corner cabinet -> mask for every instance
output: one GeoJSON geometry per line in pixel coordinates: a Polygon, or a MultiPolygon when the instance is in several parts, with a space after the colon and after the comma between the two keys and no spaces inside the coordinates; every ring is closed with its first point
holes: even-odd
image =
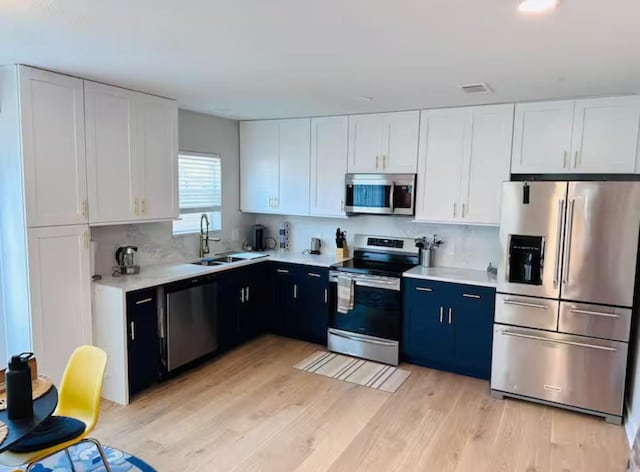
{"type": "Polygon", "coordinates": [[[348,119],[345,115],[337,117],[311,118],[311,161],[310,184],[310,215],[326,217],[345,217],[345,175],[347,171],[348,136],[348,119]]]}
{"type": "Polygon", "coordinates": [[[485,379],[490,377],[495,290],[491,288],[407,278],[404,282],[404,304],[402,345],[401,349],[404,359],[409,362],[425,366],[485,379]]]}
{"type": "Polygon", "coordinates": [[[511,172],[515,174],[564,174],[571,173],[586,174],[593,173],[598,174],[617,173],[628,174],[640,172],[638,160],[640,155],[640,96],[623,96],[617,97],[526,103],[516,105],[512,162],[511,172]]]}
{"type": "Polygon", "coordinates": [[[416,221],[468,224],[498,225],[499,219],[502,182],[509,180],[509,169],[513,123],[513,105],[493,105],[487,106],[469,107],[423,111],[421,117],[417,204],[416,209],[416,221]]]}
{"type": "Polygon", "coordinates": [[[74,225],[43,228],[29,228],[28,233],[29,261],[29,279],[31,295],[31,317],[33,348],[43,371],[57,384],[61,379],[69,357],[76,347],[86,344],[92,344],[92,328],[91,283],[89,245],[90,239],[88,225],[74,225]]]}
{"type": "Polygon", "coordinates": [[[419,111],[407,111],[404,112],[381,113],[349,116],[349,140],[348,173],[416,173],[419,129],[419,111]]]}
{"type": "Polygon", "coordinates": [[[177,172],[177,106],[174,101],[97,83],[84,82],[86,104],[85,117],[87,136],[87,168],[89,187],[90,224],[100,224],[165,219],[178,217],[177,172]]]}
{"type": "Polygon", "coordinates": [[[240,162],[241,210],[246,212],[297,215],[309,215],[310,128],[311,119],[292,119],[285,120],[248,121],[240,123],[240,162]]]}
{"type": "Polygon", "coordinates": [[[24,173],[27,227],[84,224],[88,222],[83,83],[81,79],[23,66],[18,67],[22,153],[24,173]]]}

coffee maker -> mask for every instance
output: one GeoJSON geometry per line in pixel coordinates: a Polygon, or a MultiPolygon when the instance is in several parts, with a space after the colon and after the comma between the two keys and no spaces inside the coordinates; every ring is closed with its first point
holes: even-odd
{"type": "Polygon", "coordinates": [[[252,246],[254,251],[263,251],[266,249],[265,244],[265,238],[266,226],[259,224],[252,225],[251,232],[252,246]]]}
{"type": "Polygon", "coordinates": [[[135,264],[135,254],[138,249],[136,246],[128,245],[117,247],[115,254],[115,258],[118,266],[114,269],[121,275],[125,275],[136,274],[140,272],[140,266],[135,264]]]}

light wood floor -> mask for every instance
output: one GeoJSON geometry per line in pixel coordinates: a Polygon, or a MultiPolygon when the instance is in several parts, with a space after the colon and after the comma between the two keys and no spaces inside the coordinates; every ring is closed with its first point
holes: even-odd
{"type": "Polygon", "coordinates": [[[506,471],[569,471],[622,472],[626,467],[627,445],[623,428],[588,416],[513,400],[495,400],[490,397],[488,382],[408,365],[413,374],[396,393],[391,394],[296,370],[292,366],[319,348],[315,345],[272,336],[265,336],[185,375],[156,387],[138,397],[126,408],[105,401],[99,424],[93,435],[104,443],[126,450],[145,459],[161,472],[188,471],[436,471],[485,472],[506,471]]]}

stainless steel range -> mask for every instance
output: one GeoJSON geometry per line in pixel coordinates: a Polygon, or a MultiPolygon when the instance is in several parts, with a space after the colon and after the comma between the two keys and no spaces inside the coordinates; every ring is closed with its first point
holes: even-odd
{"type": "Polygon", "coordinates": [[[401,281],[402,273],[418,265],[418,250],[415,246],[413,239],[356,235],[354,256],[351,260],[332,266],[330,272],[332,299],[336,301],[332,311],[331,323],[328,332],[328,350],[395,365],[399,363],[399,343],[401,332],[401,281]]]}
{"type": "Polygon", "coordinates": [[[511,182],[504,184],[500,232],[503,255],[499,269],[494,330],[491,388],[495,397],[505,395],[547,403],[602,416],[610,422],[620,423],[622,419],[628,345],[633,308],[640,224],[640,182],[511,182]]]}

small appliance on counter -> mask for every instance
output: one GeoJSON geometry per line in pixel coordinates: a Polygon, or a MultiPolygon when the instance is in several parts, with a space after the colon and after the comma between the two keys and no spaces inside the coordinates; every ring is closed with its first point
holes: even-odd
{"type": "Polygon", "coordinates": [[[125,275],[138,274],[140,271],[140,266],[135,264],[135,254],[138,250],[137,246],[128,245],[117,247],[115,254],[115,258],[117,265],[114,269],[114,275],[125,275]]]}
{"type": "Polygon", "coordinates": [[[317,255],[321,254],[320,253],[321,244],[321,240],[318,238],[313,237],[315,238],[311,238],[311,243],[310,254],[317,255]]]}
{"type": "Polygon", "coordinates": [[[263,251],[266,249],[265,244],[265,235],[266,227],[260,224],[256,224],[252,226],[251,233],[251,243],[253,251],[263,251]]]}

